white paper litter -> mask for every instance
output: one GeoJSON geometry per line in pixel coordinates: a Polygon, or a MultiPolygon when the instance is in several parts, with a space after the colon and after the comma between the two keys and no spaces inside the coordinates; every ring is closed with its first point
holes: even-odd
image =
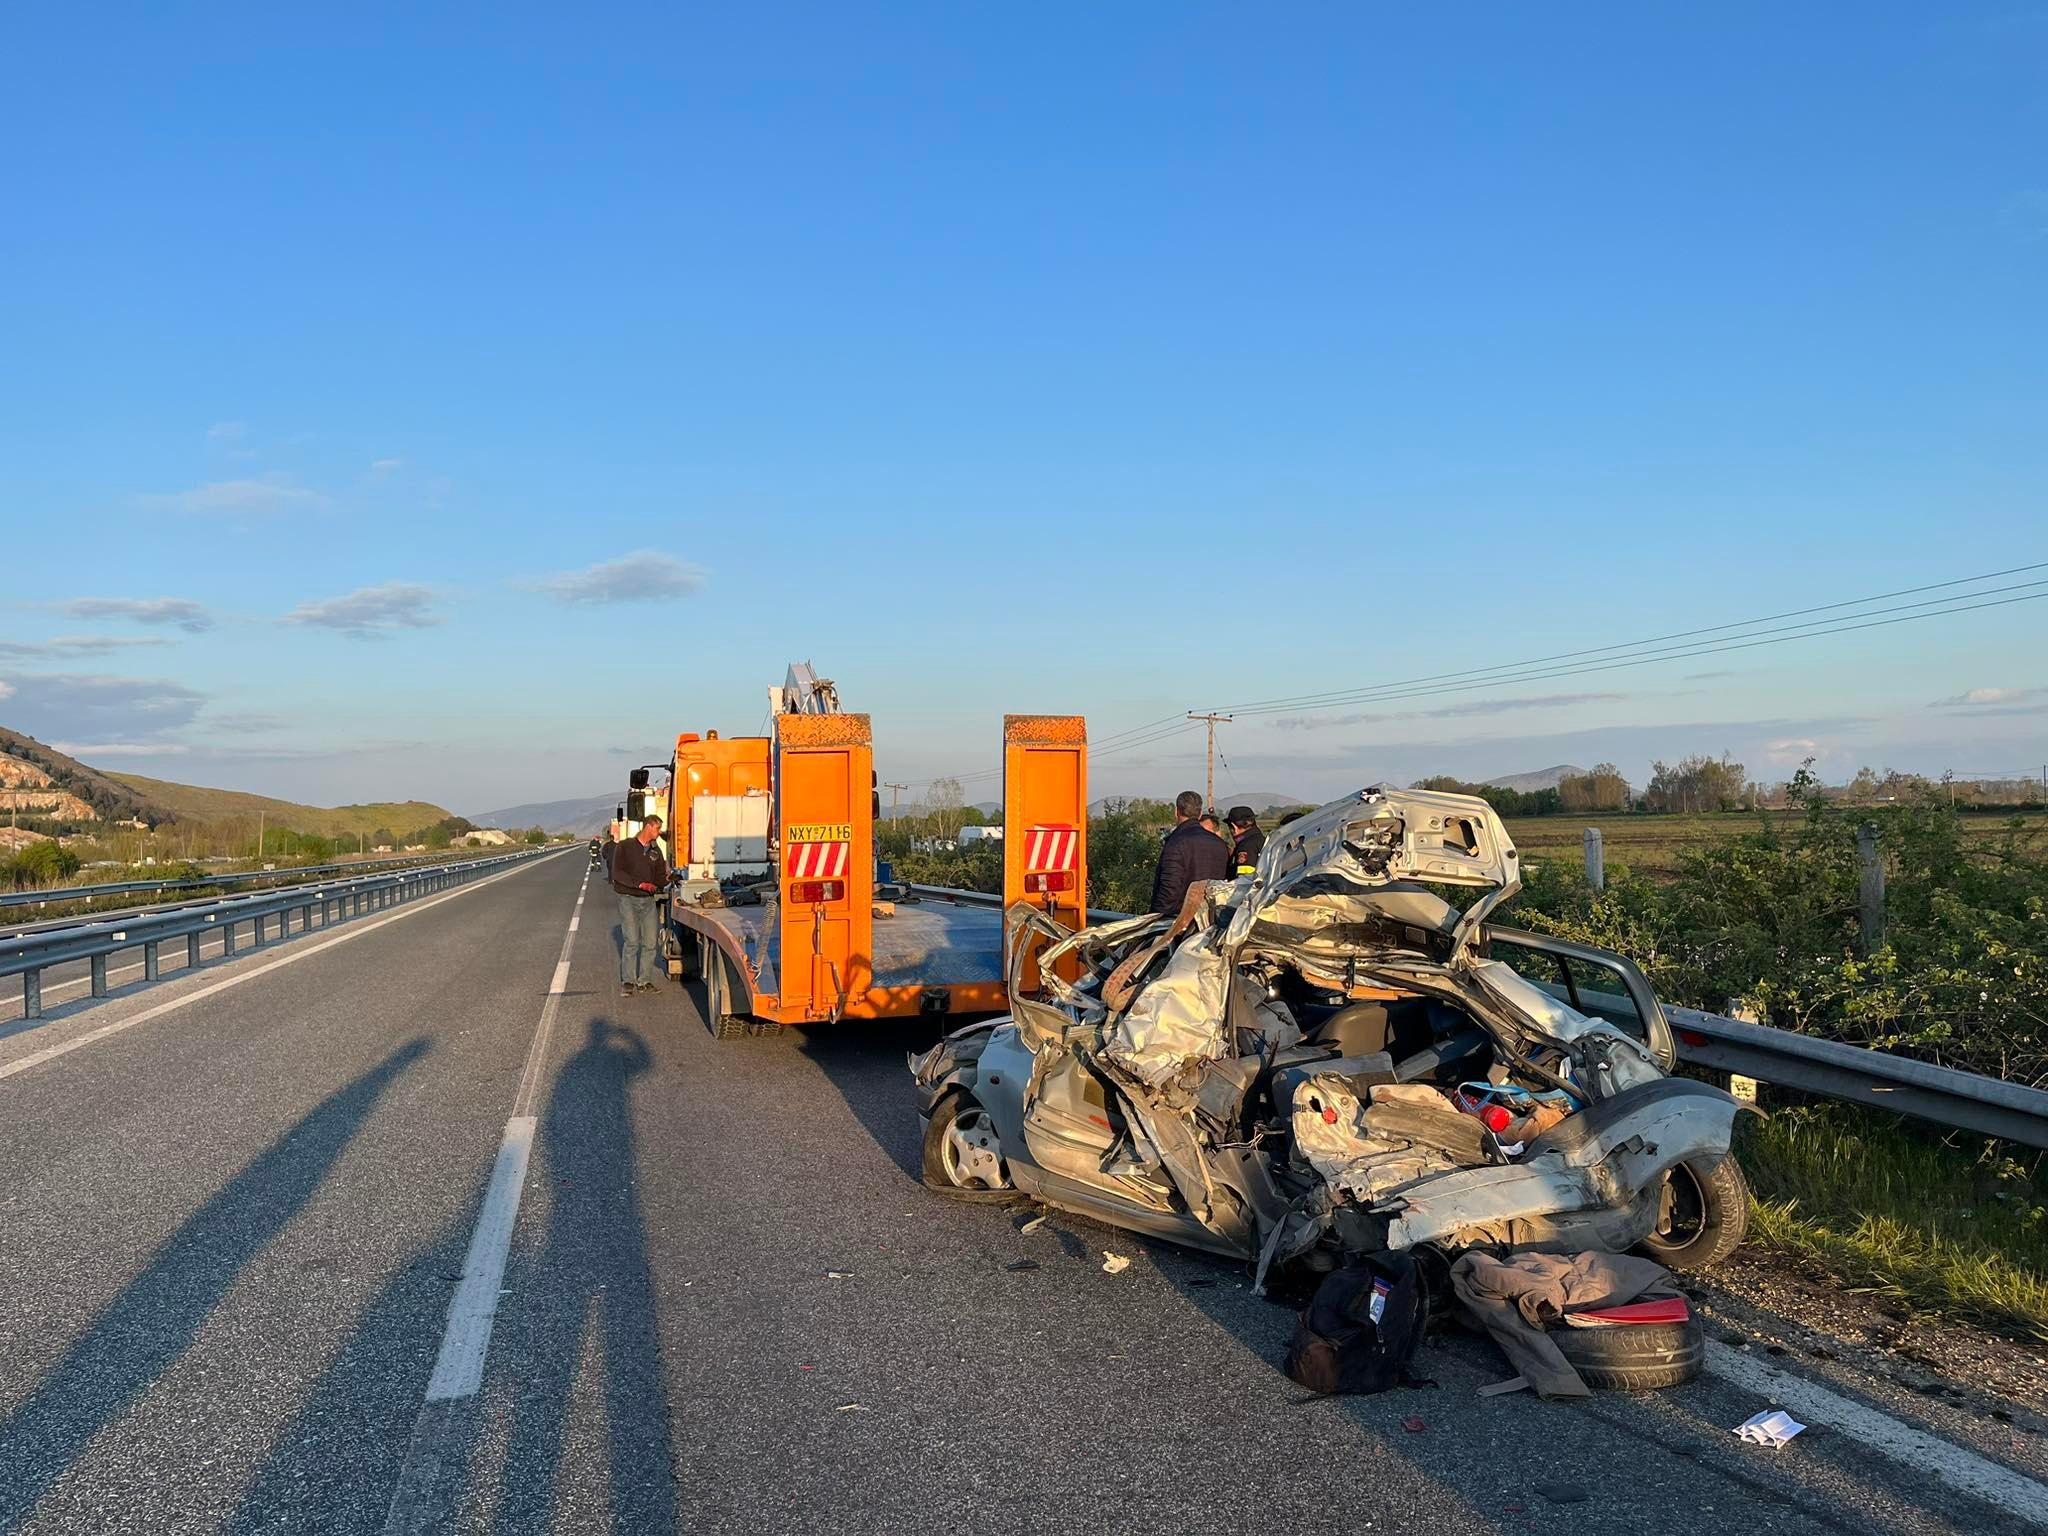
{"type": "Polygon", "coordinates": [[[1779,1449],[1807,1427],[1794,1420],[1782,1410],[1766,1410],[1756,1414],[1735,1429],[1735,1433],[1746,1441],[1779,1449]]]}
{"type": "Polygon", "coordinates": [[[1131,1262],[1129,1258],[1104,1249],[1104,1262],[1101,1267],[1104,1272],[1111,1274],[1120,1273],[1128,1267],[1131,1262]]]}
{"type": "Polygon", "coordinates": [[[1028,1234],[1043,1226],[1047,1220],[1047,1214],[1040,1213],[1024,1223],[1019,1229],[1021,1234],[1028,1234]]]}

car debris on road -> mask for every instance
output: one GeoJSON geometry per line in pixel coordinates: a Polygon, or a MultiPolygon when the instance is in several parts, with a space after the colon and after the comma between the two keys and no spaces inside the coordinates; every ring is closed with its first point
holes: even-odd
{"type": "Polygon", "coordinates": [[[1193,887],[1178,914],[1117,919],[1070,933],[1024,902],[1007,912],[1011,1015],[958,1030],[910,1061],[926,1123],[922,1174],[932,1188],[972,1199],[1028,1196],[1053,1207],[1248,1262],[1260,1289],[1282,1269],[1313,1279],[1366,1256],[1407,1251],[1423,1261],[1423,1283],[1442,1298],[1452,1260],[1469,1251],[1621,1254],[1640,1245],[1656,1259],[1705,1265],[1733,1250],[1746,1220],[1746,1189],[1730,1154],[1733,1120],[1745,1108],[1715,1086],[1671,1075],[1676,1049],[1654,1000],[1633,1030],[1562,1002],[1491,952],[1486,917],[1520,887],[1516,850],[1494,810],[1476,797],[1373,787],[1338,800],[1276,832],[1250,875],[1193,887]],[[1035,956],[1042,995],[1021,989],[1025,956],[1035,956]],[[1438,893],[1446,887],[1478,893],[1462,912],[1438,893]]]}

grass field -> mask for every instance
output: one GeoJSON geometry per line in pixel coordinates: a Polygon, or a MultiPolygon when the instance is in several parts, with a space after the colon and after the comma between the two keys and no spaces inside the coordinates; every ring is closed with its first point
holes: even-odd
{"type": "MultiPolygon", "coordinates": [[[[1506,824],[1525,863],[1560,862],[1572,868],[1583,868],[1583,831],[1591,825],[1602,830],[1606,864],[1610,873],[1622,868],[1660,880],[1676,875],[1682,852],[1756,829],[1760,816],[1784,818],[1788,812],[1730,812],[1692,815],[1633,813],[1598,815],[1590,814],[1511,819],[1506,824]]],[[[2002,833],[2011,815],[2006,812],[1966,813],[1963,824],[1968,837],[1989,839],[2002,833]]],[[[2024,818],[2031,831],[2048,830],[2048,815],[2034,813],[2024,818]]]]}
{"type": "Polygon", "coordinates": [[[401,837],[447,817],[450,813],[436,805],[419,801],[373,803],[329,808],[315,807],[243,792],[180,784],[127,774],[117,774],[110,777],[183,819],[212,824],[243,820],[253,826],[261,812],[268,826],[316,836],[367,836],[384,827],[401,837]]]}

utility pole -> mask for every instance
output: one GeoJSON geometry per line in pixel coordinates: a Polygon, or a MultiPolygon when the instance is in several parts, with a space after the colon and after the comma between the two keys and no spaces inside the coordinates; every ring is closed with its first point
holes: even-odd
{"type": "Polygon", "coordinates": [[[891,789],[890,819],[892,824],[897,818],[900,791],[910,786],[906,783],[886,782],[882,786],[891,789]]]}
{"type": "Polygon", "coordinates": [[[259,807],[259,834],[256,861],[260,866],[263,857],[264,837],[264,824],[266,813],[265,809],[259,807]]]}
{"type": "Polygon", "coordinates": [[[1214,806],[1215,725],[1220,722],[1229,723],[1233,717],[1229,714],[1188,712],[1188,719],[1204,721],[1207,727],[1207,768],[1204,810],[1212,810],[1214,806]]]}

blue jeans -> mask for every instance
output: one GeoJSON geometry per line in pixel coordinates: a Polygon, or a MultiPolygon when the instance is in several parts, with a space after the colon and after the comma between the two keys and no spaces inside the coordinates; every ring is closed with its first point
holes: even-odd
{"type": "Polygon", "coordinates": [[[615,892],[618,907],[621,933],[620,978],[622,985],[658,984],[660,957],[659,942],[660,900],[653,896],[630,896],[615,892]]]}

